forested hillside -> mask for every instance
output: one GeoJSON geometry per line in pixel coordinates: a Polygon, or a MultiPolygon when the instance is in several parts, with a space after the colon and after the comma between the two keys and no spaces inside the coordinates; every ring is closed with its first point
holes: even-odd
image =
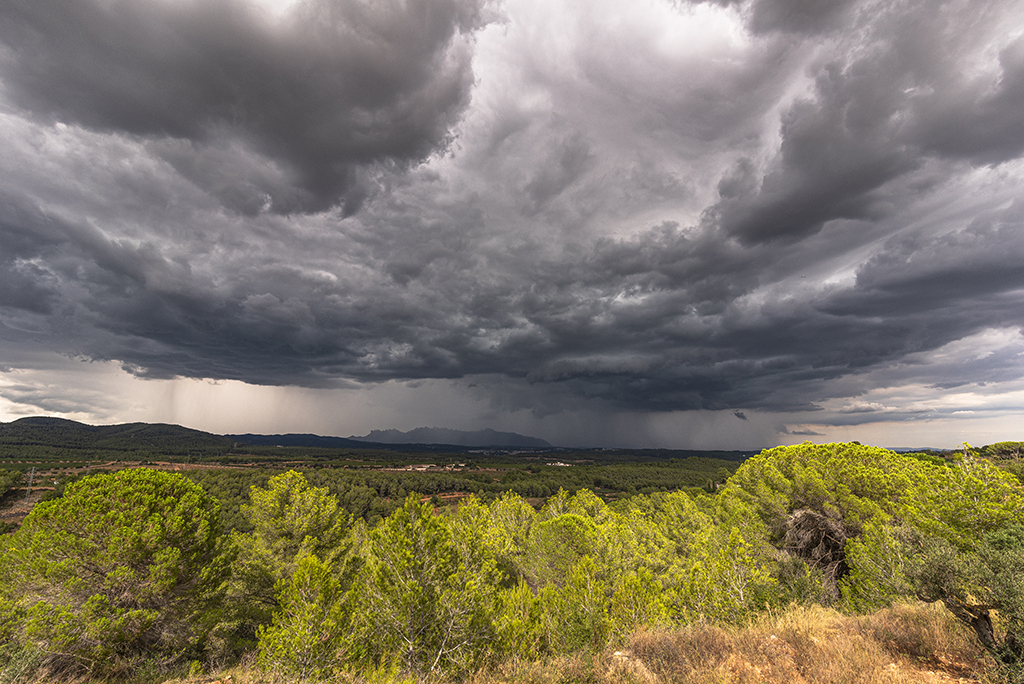
{"type": "MultiPolygon", "coordinates": [[[[379,520],[352,514],[353,483],[333,480],[327,471],[278,473],[251,487],[237,514],[245,524],[227,524],[214,483],[200,485],[181,474],[139,468],[91,476],[69,485],[63,495],[37,505],[16,532],[0,537],[0,631],[4,682],[27,678],[194,676],[244,660],[265,681],[449,681],[492,676],[532,681],[529,671],[554,658],[601,659],[608,648],[629,648],[621,663],[636,678],[672,666],[663,640],[716,639],[719,646],[693,656],[688,672],[724,663],[716,653],[742,652],[705,630],[760,623],[797,605],[824,605],[853,617],[912,600],[938,602],[948,619],[962,625],[993,673],[1017,677],[1024,640],[1024,493],[1015,477],[968,452],[950,462],[853,444],[803,445],[771,449],[745,462],[716,490],[654,491],[606,500],[587,489],[559,492],[534,506],[515,491],[466,495],[456,506],[436,507],[425,493],[411,491],[379,520]]],[[[859,630],[890,631],[867,619],[859,630]]],[[[777,625],[789,645],[797,638],[777,625]]]]}
{"type": "Polygon", "coordinates": [[[105,459],[137,459],[146,460],[161,456],[191,456],[196,458],[226,455],[235,443],[231,439],[175,425],[138,423],[106,426],[93,426],[59,418],[31,417],[0,425],[0,460],[27,461],[67,460],[77,462],[105,459]]]}

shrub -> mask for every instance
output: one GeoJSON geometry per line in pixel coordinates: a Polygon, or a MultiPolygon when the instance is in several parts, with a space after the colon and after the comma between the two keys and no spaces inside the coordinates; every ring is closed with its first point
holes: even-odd
{"type": "Polygon", "coordinates": [[[141,469],[92,476],[69,486],[63,498],[38,504],[8,541],[2,581],[21,614],[14,630],[19,641],[35,645],[47,654],[47,665],[61,669],[112,672],[125,671],[151,659],[166,667],[201,649],[207,612],[225,575],[225,565],[219,554],[218,504],[199,487],[180,475],[141,469]]]}
{"type": "Polygon", "coordinates": [[[250,503],[241,507],[241,513],[252,528],[248,533],[232,532],[230,539],[232,557],[232,576],[228,587],[226,604],[214,634],[218,656],[229,659],[255,646],[257,630],[270,624],[275,610],[279,608],[278,591],[281,584],[289,582],[303,558],[312,554],[329,565],[342,584],[342,589],[347,589],[354,571],[352,562],[351,516],[339,507],[338,501],[324,488],[311,487],[302,473],[288,471],[270,479],[265,488],[253,486],[250,490],[250,503]]]}
{"type": "Polygon", "coordinates": [[[259,629],[259,665],[285,681],[300,681],[325,678],[340,664],[339,653],[348,620],[344,609],[341,583],[334,576],[330,567],[312,554],[301,559],[294,574],[279,594],[280,609],[275,613],[272,626],[259,629]]]}
{"type": "Polygon", "coordinates": [[[492,649],[494,639],[493,614],[497,588],[502,579],[493,556],[482,539],[457,538],[449,521],[434,514],[432,507],[413,494],[405,500],[405,504],[371,532],[365,546],[365,562],[350,592],[353,619],[352,652],[354,658],[376,665],[397,664],[406,672],[419,676],[469,670],[492,649]]]}

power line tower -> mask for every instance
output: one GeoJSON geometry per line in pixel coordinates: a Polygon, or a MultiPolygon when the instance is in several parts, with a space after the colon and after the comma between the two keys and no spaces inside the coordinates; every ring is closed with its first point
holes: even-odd
{"type": "Polygon", "coordinates": [[[34,476],[36,471],[36,467],[32,467],[30,471],[29,480],[27,489],[26,494],[26,499],[29,498],[34,480],[34,476]]]}

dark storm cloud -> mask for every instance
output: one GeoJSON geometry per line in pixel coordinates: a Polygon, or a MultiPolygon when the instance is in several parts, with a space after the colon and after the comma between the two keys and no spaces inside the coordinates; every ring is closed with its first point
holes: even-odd
{"type": "MultiPolygon", "coordinates": [[[[518,28],[537,7],[510,7],[506,26],[480,37],[494,42],[473,67],[470,34],[482,21],[478,7],[434,0],[382,12],[356,2],[307,2],[277,25],[238,3],[64,3],[17,1],[3,9],[3,77],[13,113],[0,121],[11,145],[0,202],[0,336],[94,359],[113,360],[139,376],[232,379],[267,385],[332,386],[347,382],[486,377],[503,409],[548,414],[576,401],[632,411],[725,410],[752,425],[756,411],[817,411],[837,397],[859,397],[881,382],[949,387],[1020,378],[1020,361],[1007,351],[970,361],[969,339],[1024,326],[1024,209],[1017,198],[1022,175],[1024,44],[999,28],[1015,16],[1004,3],[794,2],[759,0],[692,21],[733,21],[743,35],[710,43],[707,57],[657,33],[668,13],[616,35],[598,11],[580,13],[581,39],[559,23],[546,44],[534,45],[547,23],[518,28]],[[345,210],[284,214],[328,206],[344,194],[345,210]],[[409,165],[446,145],[449,153],[409,165]]],[[[833,425],[928,416],[926,409],[865,401],[829,411],[833,425]]]]}
{"type": "Polygon", "coordinates": [[[782,435],[807,436],[821,436],[821,433],[808,429],[791,429],[785,424],[780,423],[774,426],[775,433],[782,435]]]}
{"type": "MultiPolygon", "coordinates": [[[[538,264],[527,272],[504,272],[497,260],[462,277],[449,271],[458,250],[439,239],[410,279],[353,292],[343,306],[333,305],[344,289],[332,284],[286,296],[296,282],[283,273],[276,289],[272,277],[258,286],[279,292],[245,296],[211,307],[206,297],[193,301],[160,296],[118,298],[111,292],[91,303],[94,313],[121,326],[107,330],[140,345],[119,348],[113,358],[132,358],[151,373],[174,374],[184,367],[199,376],[232,374],[241,379],[278,383],[300,380],[311,384],[337,376],[368,380],[501,373],[540,384],[562,384],[578,395],[602,398],[622,406],[664,410],[742,407],[782,410],[808,409],[828,396],[820,381],[863,371],[1020,318],[1019,271],[1001,266],[1020,245],[1003,240],[1001,249],[963,249],[971,239],[969,228],[916,249],[932,265],[916,271],[903,260],[887,280],[859,288],[875,274],[876,262],[864,265],[854,286],[830,291],[804,303],[770,303],[746,312],[737,295],[718,281],[730,274],[695,274],[688,279],[618,259],[601,270],[590,266],[584,283],[575,259],[538,264]],[[960,302],[953,308],[941,291],[931,300],[923,297],[913,314],[893,305],[891,293],[930,291],[952,257],[970,254],[968,268],[989,274],[955,296],[960,302]],[[231,356],[219,353],[214,342],[229,346],[231,356]],[[484,272],[492,272],[493,283],[478,282],[484,272]]],[[[645,239],[667,253],[665,232],[660,229],[645,239]]],[[[676,244],[674,266],[685,261],[690,252],[676,244]]],[[[898,258],[896,247],[877,260],[898,258]]],[[[1008,232],[1021,234],[1019,221],[1008,232]]]]}
{"type": "Polygon", "coordinates": [[[50,274],[31,261],[38,255],[45,244],[60,238],[52,233],[37,210],[20,202],[15,198],[5,197],[0,193],[0,306],[44,315],[51,313],[58,295],[50,274]]]}
{"type": "Polygon", "coordinates": [[[858,3],[856,0],[697,0],[721,6],[736,6],[746,10],[747,23],[752,32],[759,33],[775,31],[794,33],[816,34],[843,27],[841,22],[858,3]]]}
{"type": "Polygon", "coordinates": [[[3,82],[14,102],[40,116],[105,131],[126,132],[160,141],[155,149],[184,176],[208,188],[229,207],[251,215],[268,208],[281,212],[329,207],[347,193],[349,213],[360,203],[359,168],[380,160],[419,161],[445,142],[449,129],[468,100],[472,77],[466,36],[481,24],[479,7],[470,0],[428,0],[414,3],[304,0],[279,24],[241,0],[108,2],[101,0],[12,0],[0,8],[0,40],[8,48],[3,63],[3,82]],[[278,162],[283,168],[258,168],[247,148],[278,162]]]}
{"type": "MultiPolygon", "coordinates": [[[[782,141],[778,156],[762,176],[748,166],[741,166],[721,184],[722,200],[710,214],[728,231],[748,243],[775,240],[796,240],[820,230],[827,221],[842,219],[878,220],[902,200],[903,187],[892,187],[893,181],[917,169],[930,158],[964,159],[984,165],[1019,158],[1024,141],[1024,38],[1018,38],[998,52],[998,65],[981,78],[964,64],[987,46],[968,44],[982,28],[999,20],[992,8],[949,2],[936,13],[913,4],[863,5],[860,11],[879,13],[865,30],[862,42],[817,67],[812,96],[797,99],[782,116],[780,132],[782,141]]],[[[849,3],[788,2],[754,3],[754,20],[772,4],[773,27],[799,29],[812,4],[824,16],[840,10],[847,12],[849,3]]]]}
{"type": "Polygon", "coordinates": [[[797,430],[790,430],[785,424],[775,426],[775,430],[778,434],[800,436],[821,436],[822,433],[807,429],[797,430]]]}
{"type": "Polygon", "coordinates": [[[841,21],[857,3],[853,0],[758,0],[752,4],[750,24],[752,29],[757,32],[764,32],[778,30],[783,31],[813,34],[835,29],[841,27],[841,21]]]}
{"type": "Polygon", "coordinates": [[[1024,309],[1015,309],[1024,291],[1024,271],[1021,267],[1020,256],[1024,251],[1024,204],[1018,201],[1005,210],[976,218],[962,230],[926,240],[918,236],[895,236],[884,243],[883,248],[858,270],[856,288],[833,297],[823,308],[838,316],[862,316],[885,310],[890,316],[915,317],[934,320],[939,316],[953,316],[969,325],[978,319],[988,319],[989,323],[999,320],[1010,326],[1024,325],[1024,309]]]}

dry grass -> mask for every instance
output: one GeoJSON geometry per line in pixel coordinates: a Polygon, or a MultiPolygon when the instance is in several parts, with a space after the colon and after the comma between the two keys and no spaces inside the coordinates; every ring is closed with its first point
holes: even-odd
{"type": "MultiPolygon", "coordinates": [[[[637,631],[624,645],[598,654],[580,654],[537,661],[508,660],[470,677],[466,684],[943,684],[995,682],[992,670],[984,667],[984,653],[954,619],[938,605],[904,604],[867,616],[851,617],[819,606],[795,607],[779,614],[766,615],[749,626],[734,629],[701,624],[684,629],[637,631]]],[[[243,665],[209,676],[176,680],[175,684],[201,684],[233,674],[233,684],[258,684],[266,680],[250,667],[243,665]]],[[[392,671],[341,676],[334,680],[339,684],[415,684],[392,671]]],[[[454,684],[437,681],[428,684],[454,684]]]]}
{"type": "Polygon", "coordinates": [[[748,627],[731,629],[702,625],[679,630],[642,631],[633,635],[624,649],[589,657],[558,658],[543,663],[509,664],[477,677],[473,684],[610,684],[614,683],[657,684],[931,684],[984,681],[983,652],[941,608],[919,604],[899,606],[865,617],[849,617],[821,607],[796,607],[778,615],[768,615],[748,627]]]}
{"type": "Polygon", "coordinates": [[[884,645],[889,651],[917,664],[966,678],[980,675],[984,669],[981,664],[985,654],[971,633],[938,604],[927,605],[916,604],[912,605],[901,605],[856,619],[861,633],[884,645]]]}

